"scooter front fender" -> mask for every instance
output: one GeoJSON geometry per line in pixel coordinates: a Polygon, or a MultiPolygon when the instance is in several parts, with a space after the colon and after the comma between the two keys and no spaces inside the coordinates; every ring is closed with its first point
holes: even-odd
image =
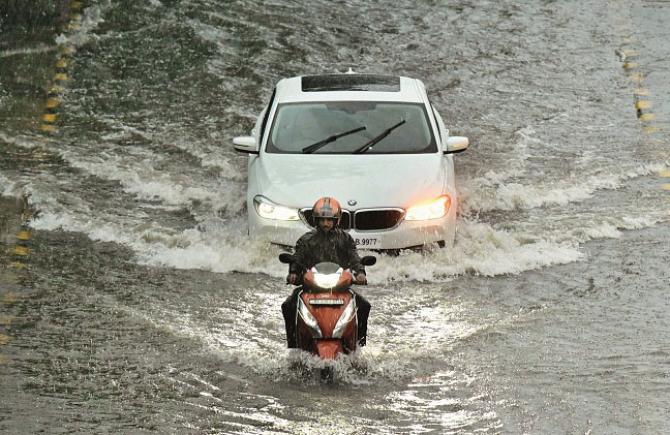
{"type": "Polygon", "coordinates": [[[335,359],[338,355],[342,353],[343,351],[342,341],[339,339],[316,339],[315,342],[315,346],[316,354],[321,358],[327,360],[331,360],[335,359]]]}

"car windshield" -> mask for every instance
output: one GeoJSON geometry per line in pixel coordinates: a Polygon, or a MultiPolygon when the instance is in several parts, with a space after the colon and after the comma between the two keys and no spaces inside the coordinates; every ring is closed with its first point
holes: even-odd
{"type": "Polygon", "coordinates": [[[432,153],[438,151],[423,104],[384,102],[346,101],[335,102],[286,103],[279,104],[266,149],[270,153],[303,153],[305,149],[335,136],[337,137],[311,151],[317,154],[350,154],[358,151],[363,146],[396,125],[388,134],[366,150],[365,154],[389,154],[432,153]]]}

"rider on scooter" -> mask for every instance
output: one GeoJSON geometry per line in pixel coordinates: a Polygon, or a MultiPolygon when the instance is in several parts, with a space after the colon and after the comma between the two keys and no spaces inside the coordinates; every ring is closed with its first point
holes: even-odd
{"type": "MultiPolygon", "coordinates": [[[[312,216],[317,228],[305,234],[297,241],[294,256],[294,262],[290,264],[287,279],[287,283],[294,285],[301,284],[303,273],[318,263],[327,261],[336,263],[345,268],[350,269],[355,276],[355,284],[366,284],[367,280],[364,267],[356,250],[356,245],[352,237],[340,228],[339,224],[342,214],[340,204],[334,198],[322,197],[313,205],[312,216]]],[[[297,299],[301,288],[297,287],[281,306],[285,322],[288,347],[293,348],[297,347],[296,324],[297,299]]],[[[367,320],[371,306],[365,298],[356,293],[359,345],[364,346],[366,342],[367,326],[367,320]]]]}

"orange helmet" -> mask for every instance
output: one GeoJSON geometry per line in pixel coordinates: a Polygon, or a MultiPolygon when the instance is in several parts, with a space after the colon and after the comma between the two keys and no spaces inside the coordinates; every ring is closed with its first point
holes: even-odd
{"type": "Polygon", "coordinates": [[[316,219],[323,218],[335,219],[338,225],[342,215],[342,211],[341,207],[339,203],[336,199],[329,197],[322,197],[316,201],[312,209],[312,218],[316,224],[316,219]]]}

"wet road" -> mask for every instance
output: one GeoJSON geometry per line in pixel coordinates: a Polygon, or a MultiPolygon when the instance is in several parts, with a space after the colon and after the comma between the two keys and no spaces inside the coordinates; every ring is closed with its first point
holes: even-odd
{"type": "Polygon", "coordinates": [[[29,33],[3,23],[0,57],[0,433],[666,433],[670,428],[670,330],[668,320],[670,213],[667,128],[670,115],[668,21],[670,3],[658,1],[472,2],[331,2],[258,4],[249,0],[221,4],[205,0],[132,2],[99,0],[73,6],[60,37],[45,27],[29,33]],[[277,79],[289,75],[348,69],[400,74],[421,78],[452,132],[472,137],[472,148],[456,157],[460,220],[455,248],[381,258],[364,293],[372,303],[369,346],[353,358],[339,363],[335,385],[325,385],[290,368],[294,356],[285,351],[279,305],[288,292],[274,248],[245,239],[245,157],[233,153],[230,138],[248,131],[277,79]]]}

